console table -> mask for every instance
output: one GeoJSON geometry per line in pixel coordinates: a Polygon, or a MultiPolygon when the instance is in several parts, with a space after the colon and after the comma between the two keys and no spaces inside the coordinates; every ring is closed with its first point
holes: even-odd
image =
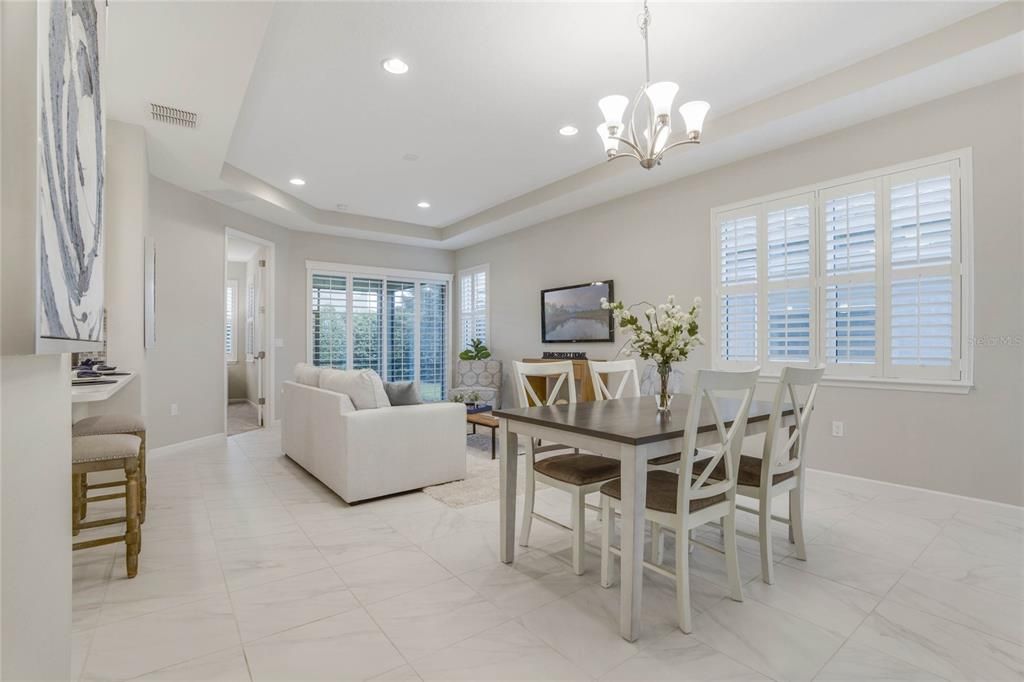
{"type": "MultiPolygon", "coordinates": [[[[574,378],[580,385],[580,389],[577,393],[577,400],[581,402],[596,401],[596,391],[592,381],[588,365],[588,360],[568,360],[572,362],[574,378]]],[[[545,402],[547,398],[547,379],[543,377],[526,377],[540,399],[545,402]]],[[[561,360],[541,358],[523,358],[522,363],[539,363],[566,362],[567,360],[561,360]]]]}

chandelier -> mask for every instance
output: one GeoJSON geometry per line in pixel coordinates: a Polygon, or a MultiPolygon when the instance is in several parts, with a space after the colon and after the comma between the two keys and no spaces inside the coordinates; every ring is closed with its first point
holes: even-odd
{"type": "Polygon", "coordinates": [[[683,120],[687,135],[687,139],[668,144],[672,129],[671,108],[679,87],[676,83],[667,81],[651,83],[648,38],[651,16],[645,0],[642,10],[637,19],[644,45],[645,57],[645,81],[631,104],[629,99],[622,95],[610,95],[599,100],[598,105],[606,121],[598,127],[597,131],[603,142],[608,159],[631,158],[636,159],[642,167],[649,170],[660,163],[665,152],[677,146],[688,144],[699,144],[702,126],[710,105],[704,101],[690,101],[679,107],[679,113],[683,120]],[[646,123],[638,136],[636,119],[646,94],[646,123]],[[623,152],[619,151],[620,142],[629,148],[623,152]],[[624,119],[628,107],[629,115],[624,119]]]}

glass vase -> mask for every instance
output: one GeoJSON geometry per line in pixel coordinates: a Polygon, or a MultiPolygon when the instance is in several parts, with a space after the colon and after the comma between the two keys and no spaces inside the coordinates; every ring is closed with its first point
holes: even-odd
{"type": "Polygon", "coordinates": [[[670,412],[670,405],[672,400],[672,396],[669,391],[669,379],[671,372],[671,364],[658,365],[658,372],[660,379],[660,390],[656,396],[657,411],[661,414],[666,414],[670,412]]]}

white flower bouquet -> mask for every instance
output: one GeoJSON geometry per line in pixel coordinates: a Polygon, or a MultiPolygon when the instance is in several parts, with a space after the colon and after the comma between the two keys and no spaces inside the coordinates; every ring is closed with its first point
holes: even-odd
{"type": "Polygon", "coordinates": [[[655,306],[644,302],[628,307],[620,301],[609,302],[605,297],[601,299],[602,308],[610,310],[619,327],[632,333],[626,353],[655,361],[661,382],[661,388],[658,397],[658,411],[667,411],[671,400],[668,385],[672,362],[686,360],[693,348],[705,342],[699,333],[698,319],[701,308],[701,299],[696,297],[688,311],[675,304],[675,297],[670,295],[665,303],[655,306]],[[647,305],[641,316],[631,310],[642,305],[647,305]]]}

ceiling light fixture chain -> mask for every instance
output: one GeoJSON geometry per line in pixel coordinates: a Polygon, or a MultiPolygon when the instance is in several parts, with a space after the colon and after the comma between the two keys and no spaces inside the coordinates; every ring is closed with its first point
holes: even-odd
{"type": "Polygon", "coordinates": [[[642,167],[648,170],[660,164],[665,152],[675,147],[686,144],[699,144],[703,121],[711,105],[703,101],[690,101],[678,108],[687,132],[687,139],[668,144],[671,134],[671,107],[679,87],[675,82],[664,81],[651,84],[650,76],[649,29],[653,20],[646,1],[644,0],[642,12],[636,18],[644,45],[645,81],[633,101],[621,95],[610,95],[599,100],[598,105],[606,121],[597,128],[609,160],[624,157],[636,159],[642,167]],[[647,100],[647,123],[641,135],[636,134],[636,115],[645,95],[647,100]],[[619,153],[619,143],[625,144],[630,150],[619,153]],[[628,126],[625,125],[624,116],[629,108],[628,126]]]}

